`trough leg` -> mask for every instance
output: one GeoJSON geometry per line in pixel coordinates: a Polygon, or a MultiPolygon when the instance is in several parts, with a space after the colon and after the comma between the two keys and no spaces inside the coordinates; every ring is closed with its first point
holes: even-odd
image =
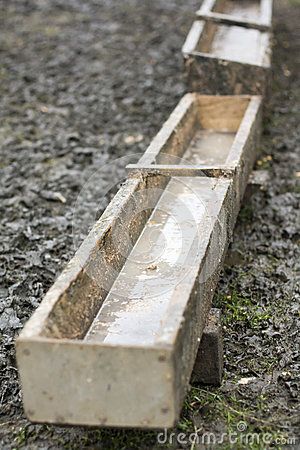
{"type": "Polygon", "coordinates": [[[223,366],[223,348],[222,329],[220,317],[221,315],[220,309],[212,308],[209,314],[205,328],[202,336],[191,379],[191,383],[197,383],[215,385],[217,386],[221,384],[222,380],[223,366]]]}
{"type": "Polygon", "coordinates": [[[243,201],[246,202],[250,199],[250,197],[256,193],[260,190],[266,190],[267,188],[268,183],[270,180],[270,173],[266,170],[253,170],[251,174],[250,175],[244,196],[243,201]]]}

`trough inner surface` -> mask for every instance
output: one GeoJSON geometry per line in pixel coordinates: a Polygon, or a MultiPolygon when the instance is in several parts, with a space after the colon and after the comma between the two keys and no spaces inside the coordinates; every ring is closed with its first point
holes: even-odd
{"type": "Polygon", "coordinates": [[[193,284],[208,244],[210,234],[228,188],[228,181],[204,178],[186,177],[175,177],[169,182],[140,236],[86,335],[85,340],[111,344],[144,346],[164,342],[171,343],[175,333],[180,325],[185,307],[189,297],[189,291],[193,284]]]}
{"type": "Polygon", "coordinates": [[[219,2],[217,0],[215,7],[213,8],[213,12],[223,13],[226,14],[231,15],[237,18],[242,19],[254,21],[259,21],[261,13],[260,6],[260,1],[249,1],[245,0],[239,1],[229,1],[229,0],[224,2],[220,8],[218,5],[219,2]]]}
{"type": "MultiPolygon", "coordinates": [[[[260,65],[263,64],[266,48],[266,43],[265,34],[260,31],[233,25],[215,25],[215,31],[208,49],[202,47],[201,42],[199,44],[199,51],[208,52],[215,57],[244,63],[260,65]]],[[[204,35],[207,32],[208,28],[206,28],[212,24],[206,24],[203,31],[204,35]]]]}
{"type": "Polygon", "coordinates": [[[207,130],[203,129],[196,132],[182,158],[195,165],[204,164],[212,165],[215,164],[225,164],[231,148],[235,137],[235,133],[227,132],[222,132],[211,130],[207,130]]]}

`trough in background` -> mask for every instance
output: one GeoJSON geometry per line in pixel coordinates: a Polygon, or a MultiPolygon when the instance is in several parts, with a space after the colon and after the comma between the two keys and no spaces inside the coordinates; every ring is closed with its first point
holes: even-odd
{"type": "Polygon", "coordinates": [[[199,19],[204,19],[209,21],[231,25],[236,25],[257,29],[261,31],[267,31],[271,29],[272,25],[272,14],[273,0],[204,0],[200,8],[196,14],[199,19]]]}
{"type": "Polygon", "coordinates": [[[241,26],[218,23],[202,20],[196,20],[192,26],[182,49],[183,54],[188,87],[190,91],[206,94],[236,94],[266,95],[269,82],[271,62],[271,35],[269,31],[262,31],[241,26]]]}

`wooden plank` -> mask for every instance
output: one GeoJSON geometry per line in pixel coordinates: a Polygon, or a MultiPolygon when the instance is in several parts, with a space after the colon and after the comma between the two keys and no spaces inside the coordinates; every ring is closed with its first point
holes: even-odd
{"type": "Polygon", "coordinates": [[[271,42],[271,37],[270,33],[238,26],[229,26],[208,21],[198,20],[192,26],[182,50],[185,62],[185,71],[189,90],[206,94],[260,94],[265,95],[268,85],[270,72],[271,42]]]}
{"type": "Polygon", "coordinates": [[[204,165],[162,164],[150,164],[146,165],[137,163],[139,164],[130,164],[126,166],[130,176],[135,176],[141,174],[163,175],[165,176],[172,177],[181,176],[179,177],[190,176],[196,176],[221,177],[233,177],[235,169],[233,166],[231,167],[225,164],[212,166],[204,165]]]}
{"type": "Polygon", "coordinates": [[[221,311],[213,307],[210,311],[202,337],[198,351],[191,379],[193,383],[197,383],[209,385],[220,386],[222,382],[223,366],[224,362],[223,357],[223,343],[221,319],[221,311]]]}
{"type": "Polygon", "coordinates": [[[196,12],[197,18],[217,23],[221,23],[231,25],[243,26],[243,27],[256,29],[262,31],[269,31],[272,26],[272,10],[273,4],[272,0],[249,0],[243,1],[221,0],[204,0],[199,10],[196,12]]]}

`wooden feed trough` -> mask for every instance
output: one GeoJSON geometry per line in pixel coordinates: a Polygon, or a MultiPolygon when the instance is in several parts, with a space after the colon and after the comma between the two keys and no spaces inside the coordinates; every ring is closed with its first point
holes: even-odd
{"type": "Polygon", "coordinates": [[[197,20],[193,24],[182,49],[185,63],[185,70],[189,91],[200,92],[204,94],[266,94],[270,72],[271,44],[271,32],[247,28],[243,26],[231,25],[202,20],[197,20]]]}
{"type": "Polygon", "coordinates": [[[127,166],[130,173],[141,173],[163,174],[167,176],[193,176],[226,177],[233,180],[233,196],[237,213],[254,163],[261,132],[260,127],[262,111],[262,98],[258,96],[213,96],[190,93],[185,95],[138,162],[127,166]]]}
{"type": "Polygon", "coordinates": [[[31,421],[65,424],[153,428],[171,427],[177,422],[184,399],[222,264],[231,235],[243,192],[253,163],[260,133],[261,98],[257,97],[213,97],[188,94],[182,100],[137,165],[129,167],[130,175],[59,278],[54,284],[22,331],[17,341],[17,359],[22,383],[24,404],[27,416],[31,421]],[[186,158],[187,164],[174,164],[174,158],[186,158]]]}

